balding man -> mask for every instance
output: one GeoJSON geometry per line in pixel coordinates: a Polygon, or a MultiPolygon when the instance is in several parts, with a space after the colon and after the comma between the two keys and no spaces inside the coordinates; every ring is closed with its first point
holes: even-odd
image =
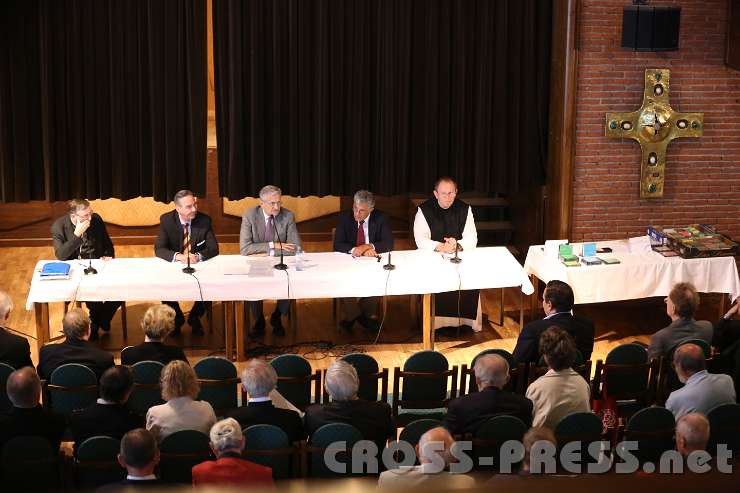
{"type": "Polygon", "coordinates": [[[0,418],[0,450],[7,441],[14,437],[28,435],[41,436],[48,440],[53,450],[58,450],[65,428],[65,422],[63,418],[45,411],[39,403],[41,394],[41,383],[38,375],[32,367],[25,367],[10,374],[6,383],[6,392],[13,406],[9,415],[0,418]]]}
{"type": "Polygon", "coordinates": [[[106,351],[100,349],[88,342],[91,334],[90,319],[81,309],[73,309],[66,313],[62,322],[65,341],[59,344],[47,344],[41,348],[38,368],[41,378],[48,379],[56,368],[66,363],[78,363],[89,367],[99,379],[104,371],[113,366],[113,356],[106,351]]]}
{"type": "Polygon", "coordinates": [[[465,474],[453,474],[449,472],[449,464],[455,461],[451,449],[455,442],[449,432],[444,427],[436,427],[423,434],[416,447],[416,453],[420,465],[414,466],[403,466],[380,473],[378,484],[379,488],[389,488],[393,489],[410,488],[421,486],[431,486],[439,491],[451,489],[465,489],[474,487],[475,483],[473,478],[465,474]],[[435,488],[434,484],[439,484],[435,488]]]}
{"type": "Polygon", "coordinates": [[[14,306],[11,298],[5,291],[0,291],[0,362],[6,363],[16,369],[28,366],[33,366],[30,354],[30,347],[28,341],[23,337],[12,333],[6,328],[9,321],[14,306]]]}
{"type": "Polygon", "coordinates": [[[690,413],[679,418],[676,424],[675,435],[676,449],[682,456],[686,457],[693,452],[706,450],[710,435],[710,424],[707,418],[703,414],[697,413],[690,413]]]}
{"type": "Polygon", "coordinates": [[[523,396],[503,390],[509,380],[509,366],[507,361],[501,356],[497,354],[486,354],[476,359],[474,365],[475,380],[478,391],[451,401],[445,419],[444,426],[453,434],[475,433],[480,426],[493,416],[508,415],[519,417],[527,426],[531,426],[533,405],[532,401],[523,396]]]}
{"type": "Polygon", "coordinates": [[[706,369],[706,363],[703,351],[698,345],[687,343],[678,347],[674,353],[673,362],[678,378],[685,386],[671,393],[666,402],[666,408],[670,410],[677,419],[689,413],[699,413],[706,414],[714,407],[723,404],[736,402],[736,396],[733,381],[729,375],[708,373],[706,369]]]}

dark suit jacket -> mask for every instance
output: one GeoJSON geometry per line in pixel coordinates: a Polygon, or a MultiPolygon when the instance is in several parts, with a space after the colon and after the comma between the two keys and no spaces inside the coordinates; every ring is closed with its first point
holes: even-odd
{"type": "Polygon", "coordinates": [[[144,480],[133,480],[125,479],[119,482],[109,484],[99,487],[96,491],[96,493],[107,493],[130,492],[135,492],[141,489],[154,489],[160,491],[164,489],[169,485],[172,486],[172,483],[167,483],[160,479],[144,480]]]}
{"type": "Polygon", "coordinates": [[[67,338],[63,343],[57,344],[48,344],[42,347],[40,353],[38,370],[39,376],[43,379],[48,379],[56,368],[64,364],[71,363],[77,363],[85,365],[93,371],[99,379],[104,371],[113,366],[113,355],[93,345],[86,341],[67,338]]]}
{"type": "Polygon", "coordinates": [[[69,423],[74,441],[75,452],[80,444],[88,438],[99,435],[112,437],[120,440],[124,434],[133,429],[146,426],[144,418],[136,415],[123,405],[95,403],[86,409],[75,411],[69,416],[69,423]]]}
{"type": "Polygon", "coordinates": [[[548,328],[553,325],[560,327],[566,331],[574,338],[577,348],[586,360],[590,359],[593,348],[595,331],[593,321],[566,313],[559,313],[550,318],[531,322],[525,325],[520,334],[513,354],[513,358],[516,364],[521,363],[538,362],[540,358],[539,349],[539,340],[542,333],[548,328]]]}
{"type": "MultiPolygon", "coordinates": [[[[373,244],[377,253],[383,253],[393,250],[393,240],[392,231],[389,222],[384,214],[377,210],[373,210],[369,217],[368,232],[369,242],[373,244]]],[[[356,246],[356,241],[358,228],[358,224],[355,220],[352,211],[345,211],[340,214],[338,218],[333,246],[334,251],[345,253],[349,253],[351,249],[356,246]]]]}
{"type": "Polygon", "coordinates": [[[250,402],[245,406],[233,409],[225,413],[225,417],[230,417],[236,419],[240,424],[242,428],[259,424],[266,424],[276,426],[284,431],[291,442],[303,440],[306,436],[302,421],[297,412],[287,409],[276,408],[270,400],[263,402],[250,402]]]}
{"type": "Polygon", "coordinates": [[[331,402],[324,405],[315,404],[308,407],[305,412],[304,422],[307,433],[311,435],[319,428],[326,424],[339,422],[349,424],[357,428],[365,439],[373,441],[378,445],[379,450],[383,450],[386,440],[391,437],[395,437],[396,428],[391,417],[391,408],[386,402],[371,402],[358,399],[350,401],[331,402]]]}
{"type": "Polygon", "coordinates": [[[11,411],[9,415],[0,417],[0,450],[7,441],[18,436],[31,435],[45,437],[50,443],[53,451],[57,451],[64,433],[66,424],[65,419],[61,416],[53,414],[44,410],[40,404],[34,408],[28,409],[14,407],[11,411]]]}
{"type": "MultiPolygon", "coordinates": [[[[160,220],[160,228],[155,244],[155,252],[156,256],[169,262],[173,260],[175,253],[182,253],[183,247],[183,228],[180,222],[177,211],[172,211],[161,215],[160,220]]],[[[212,229],[212,224],[209,216],[199,212],[191,223],[190,234],[191,252],[200,254],[204,261],[219,254],[219,246],[212,229]]]]}
{"type": "Polygon", "coordinates": [[[158,361],[165,365],[174,360],[180,360],[188,362],[186,355],[180,347],[166,344],[159,342],[144,342],[136,346],[130,347],[121,353],[121,364],[130,366],[141,361],[158,361]]]}
{"type": "Polygon", "coordinates": [[[491,417],[502,415],[514,416],[522,420],[527,427],[531,427],[533,405],[532,401],[523,396],[506,391],[490,386],[479,392],[474,393],[452,400],[449,404],[444,424],[451,434],[475,433],[478,428],[491,417]]]}
{"type": "Polygon", "coordinates": [[[28,341],[23,337],[12,333],[0,326],[0,361],[8,364],[17,369],[28,366],[34,367],[30,355],[30,347],[28,341]]]}
{"type": "Polygon", "coordinates": [[[235,485],[261,487],[270,487],[274,485],[273,481],[271,468],[260,465],[238,457],[225,457],[224,456],[214,461],[207,461],[197,465],[192,468],[192,472],[193,486],[206,485],[235,485]]]}
{"type": "Polygon", "coordinates": [[[83,236],[79,238],[74,235],[75,226],[68,215],[58,218],[51,227],[51,231],[54,249],[57,259],[65,261],[80,257],[80,249],[83,245],[83,238],[87,239],[82,254],[82,258],[89,258],[91,253],[93,258],[99,258],[105,256],[114,257],[114,248],[103,220],[98,214],[93,213],[89,227],[83,236]]]}
{"type": "Polygon", "coordinates": [[[687,319],[679,318],[664,328],[659,330],[651,336],[650,343],[648,347],[648,355],[650,359],[657,358],[661,356],[666,355],[678,344],[689,339],[703,339],[707,344],[711,344],[713,340],[713,325],[708,321],[698,321],[693,319],[687,319]]]}

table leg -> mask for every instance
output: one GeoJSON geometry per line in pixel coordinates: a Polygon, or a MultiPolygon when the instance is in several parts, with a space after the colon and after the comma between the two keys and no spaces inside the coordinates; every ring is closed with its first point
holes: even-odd
{"type": "Polygon", "coordinates": [[[225,349],[226,359],[234,359],[233,350],[233,334],[235,317],[234,314],[234,301],[223,301],[224,311],[224,329],[225,349]]]}
{"type": "Polygon", "coordinates": [[[34,305],[37,344],[37,357],[40,350],[40,348],[47,343],[51,339],[49,323],[49,307],[48,303],[43,303],[35,302],[34,305]]]}
{"type": "Polygon", "coordinates": [[[245,301],[235,301],[235,327],[236,349],[236,361],[239,362],[244,360],[244,353],[247,342],[246,340],[245,323],[245,301]]]}
{"type": "Polygon", "coordinates": [[[423,295],[423,305],[422,309],[423,313],[423,348],[426,350],[434,350],[434,335],[435,301],[435,297],[433,293],[423,295]]]}
{"type": "Polygon", "coordinates": [[[720,320],[723,318],[727,310],[727,300],[729,296],[729,295],[725,293],[721,293],[720,301],[719,306],[719,315],[717,319],[720,320]]]}

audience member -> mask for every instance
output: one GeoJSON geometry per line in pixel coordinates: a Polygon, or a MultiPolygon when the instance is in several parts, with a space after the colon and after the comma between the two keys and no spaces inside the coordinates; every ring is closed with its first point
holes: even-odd
{"type": "Polygon", "coordinates": [[[175,432],[183,430],[196,430],[208,434],[212,426],[216,421],[216,417],[212,407],[208,402],[195,400],[199,393],[199,385],[194,371],[186,362],[175,360],[165,366],[160,377],[162,397],[167,403],[151,407],[147,413],[146,420],[146,428],[151,431],[160,442],[169,435],[175,432]]]}
{"type": "Polygon", "coordinates": [[[207,461],[192,467],[193,486],[210,485],[237,485],[249,487],[273,486],[272,472],[270,468],[242,459],[241,455],[245,447],[245,440],[239,423],[234,418],[227,418],[216,423],[210,430],[210,445],[216,457],[216,461],[207,461]]]}
{"type": "Polygon", "coordinates": [[[677,420],[675,434],[676,449],[682,456],[686,457],[693,452],[698,451],[706,451],[710,435],[710,424],[707,418],[703,414],[697,413],[687,413],[677,420]]]}
{"type": "MultiPolygon", "coordinates": [[[[532,469],[531,456],[532,450],[536,445],[540,446],[548,443],[552,445],[554,450],[557,445],[556,438],[553,431],[549,428],[543,427],[531,427],[525,434],[522,439],[522,444],[524,448],[524,456],[519,474],[522,475],[528,475],[532,473],[532,469]]],[[[537,474],[553,473],[556,471],[548,471],[543,468],[542,469],[533,471],[537,474]]]]}
{"type": "Polygon", "coordinates": [[[520,418],[527,426],[531,425],[533,405],[531,401],[525,397],[503,390],[509,379],[509,366],[507,362],[502,356],[495,354],[487,354],[477,358],[474,366],[475,380],[478,391],[456,399],[449,403],[447,413],[445,417],[445,426],[453,435],[461,435],[467,433],[475,433],[478,428],[490,418],[499,415],[510,415],[520,418]]]}
{"type": "Polygon", "coordinates": [[[15,369],[19,369],[28,366],[33,366],[30,354],[30,347],[26,338],[12,333],[7,327],[14,306],[11,298],[5,291],[0,291],[0,362],[7,363],[15,369]]]}
{"type": "Polygon", "coordinates": [[[141,361],[158,361],[165,365],[174,360],[188,361],[184,352],[179,346],[168,345],[163,342],[170,333],[174,330],[176,314],[174,309],[167,305],[154,305],[147,310],[142,318],[141,325],[145,335],[144,343],[130,347],[121,353],[121,363],[125,365],[132,365],[141,361]]]}
{"type": "Polygon", "coordinates": [[[98,488],[98,493],[109,493],[121,491],[134,491],[140,488],[147,489],[162,489],[165,483],[156,477],[155,471],[160,459],[160,455],[156,439],[150,432],[142,428],[137,428],[126,433],[122,438],[118,458],[119,464],[127,470],[127,478],[119,482],[98,488]]]}
{"type": "Polygon", "coordinates": [[[91,331],[89,318],[82,309],[72,309],[64,315],[62,323],[65,336],[65,341],[59,344],[47,344],[41,348],[38,367],[40,378],[48,379],[56,368],[66,363],[78,363],[86,366],[92,370],[99,379],[105,370],[113,366],[113,355],[95,346],[88,342],[91,331]]]}
{"type": "Polygon", "coordinates": [[[737,319],[740,307],[740,299],[738,299],[718,322],[714,327],[713,341],[713,345],[719,353],[716,357],[718,364],[722,369],[722,371],[732,376],[735,385],[736,395],[740,393],[740,319],[737,319]]]}

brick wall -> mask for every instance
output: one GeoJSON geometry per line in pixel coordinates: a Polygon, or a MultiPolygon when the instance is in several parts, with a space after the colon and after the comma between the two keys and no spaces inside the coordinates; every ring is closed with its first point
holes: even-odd
{"type": "Polygon", "coordinates": [[[724,66],[727,0],[653,1],[652,6],[673,4],[682,6],[679,51],[658,53],[640,53],[621,49],[622,7],[632,3],[627,0],[583,0],[580,5],[578,33],[578,71],[573,209],[571,242],[621,238],[644,234],[647,225],[678,226],[699,222],[715,225],[723,232],[740,242],[740,72],[724,66]],[[668,146],[664,198],[647,200],[639,198],[640,148],[635,140],[605,138],[604,133],[605,112],[635,111],[642,104],[645,68],[670,68],[671,105],[678,111],[704,112],[704,136],[699,138],[675,140],[668,146]]]}

